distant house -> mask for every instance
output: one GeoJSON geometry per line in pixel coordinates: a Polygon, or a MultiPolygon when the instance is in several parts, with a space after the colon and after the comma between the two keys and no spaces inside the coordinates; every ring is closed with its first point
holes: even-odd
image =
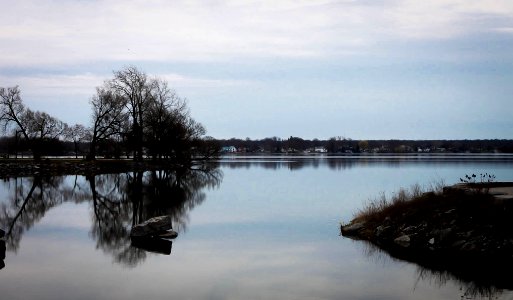
{"type": "Polygon", "coordinates": [[[326,153],[328,152],[326,148],[322,147],[315,147],[314,150],[315,153],[326,153]]]}
{"type": "Polygon", "coordinates": [[[234,146],[224,146],[226,147],[222,147],[221,152],[224,153],[235,153],[237,152],[237,148],[234,146]]]}

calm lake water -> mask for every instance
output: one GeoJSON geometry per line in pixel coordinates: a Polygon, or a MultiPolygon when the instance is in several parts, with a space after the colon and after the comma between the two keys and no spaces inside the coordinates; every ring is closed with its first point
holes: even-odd
{"type": "Polygon", "coordinates": [[[7,179],[0,184],[0,226],[11,233],[5,243],[7,249],[0,274],[0,299],[331,299],[458,299],[462,297],[492,297],[512,299],[513,292],[490,287],[478,287],[445,274],[429,272],[413,264],[394,260],[364,244],[339,236],[339,223],[349,221],[355,212],[371,199],[383,193],[390,195],[399,189],[417,183],[425,185],[444,179],[447,184],[455,183],[466,174],[489,172],[496,175],[497,181],[513,181],[513,156],[489,156],[473,155],[435,156],[426,156],[312,157],[272,156],[224,157],[215,170],[102,175],[91,178],[77,176],[7,179]],[[163,242],[147,250],[131,246],[129,235],[131,225],[151,217],[166,214],[172,215],[174,228],[180,234],[172,243],[163,242]]]}

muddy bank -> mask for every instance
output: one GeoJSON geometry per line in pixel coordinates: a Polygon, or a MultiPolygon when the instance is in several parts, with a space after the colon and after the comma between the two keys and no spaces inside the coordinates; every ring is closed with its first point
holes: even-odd
{"type": "Polygon", "coordinates": [[[355,239],[365,240],[394,257],[416,263],[432,270],[446,270],[460,277],[470,280],[493,281],[494,285],[509,289],[513,288],[513,281],[505,274],[513,268],[513,195],[508,195],[513,183],[492,183],[485,188],[481,187],[459,185],[446,188],[442,194],[425,193],[415,198],[355,219],[348,224],[341,226],[342,235],[355,239]]]}
{"type": "Polygon", "coordinates": [[[46,176],[69,175],[92,175],[114,173],[148,171],[153,170],[172,169],[182,166],[175,163],[163,161],[151,161],[135,162],[131,160],[104,160],[88,161],[77,159],[76,160],[70,159],[63,160],[59,159],[55,159],[38,161],[23,159],[13,160],[5,159],[0,161],[0,178],[33,176],[38,175],[46,176]]]}

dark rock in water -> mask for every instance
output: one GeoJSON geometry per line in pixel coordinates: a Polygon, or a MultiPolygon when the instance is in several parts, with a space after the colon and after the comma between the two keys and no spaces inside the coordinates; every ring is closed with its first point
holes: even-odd
{"type": "Polygon", "coordinates": [[[408,234],[415,233],[417,231],[417,227],[415,226],[409,226],[405,228],[404,227],[403,232],[404,232],[408,234]]]}
{"type": "Polygon", "coordinates": [[[176,231],[170,230],[166,232],[158,235],[157,237],[159,238],[166,239],[173,239],[177,237],[178,235],[178,233],[176,231]]]}
{"type": "Polygon", "coordinates": [[[159,217],[155,217],[134,226],[131,231],[131,246],[150,252],[168,255],[171,254],[172,242],[167,239],[172,239],[177,237],[178,233],[172,230],[171,216],[161,216],[159,217]]]}
{"type": "Polygon", "coordinates": [[[403,247],[408,247],[410,244],[411,239],[410,238],[408,235],[403,235],[399,237],[398,237],[395,239],[394,240],[395,243],[403,247]]]}
{"type": "Polygon", "coordinates": [[[435,233],[440,241],[444,241],[448,240],[453,230],[452,228],[446,228],[436,231],[435,233]]]}
{"type": "Polygon", "coordinates": [[[355,235],[361,230],[365,228],[365,222],[358,222],[343,226],[342,225],[341,230],[343,235],[355,235]]]}
{"type": "Polygon", "coordinates": [[[5,235],[5,231],[1,229],[0,230],[0,238],[3,238],[5,235]]]}
{"type": "Polygon", "coordinates": [[[458,240],[454,242],[451,246],[453,249],[457,249],[461,250],[461,248],[466,242],[463,240],[458,240]]]}
{"type": "Polygon", "coordinates": [[[469,241],[462,245],[460,249],[461,251],[470,252],[475,252],[478,248],[476,244],[472,241],[469,241]]]}
{"type": "Polygon", "coordinates": [[[5,265],[4,261],[0,261],[0,270],[4,268],[5,266],[5,265]]]}
{"type": "Polygon", "coordinates": [[[170,255],[172,247],[172,241],[167,240],[158,238],[144,237],[131,237],[131,246],[137,248],[150,252],[167,255],[170,255]]]}
{"type": "Polygon", "coordinates": [[[146,237],[157,236],[163,233],[168,230],[172,229],[171,218],[170,216],[161,216],[159,217],[155,217],[148,220],[142,223],[136,225],[132,228],[130,236],[133,237],[146,237]]]}

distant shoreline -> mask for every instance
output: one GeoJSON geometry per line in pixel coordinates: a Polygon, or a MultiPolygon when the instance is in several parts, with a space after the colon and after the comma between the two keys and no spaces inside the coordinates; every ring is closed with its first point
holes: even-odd
{"type": "Polygon", "coordinates": [[[466,139],[458,140],[410,140],[400,139],[378,140],[365,140],[340,137],[334,137],[322,140],[316,139],[306,139],[291,136],[288,138],[270,137],[257,140],[232,138],[230,139],[216,139],[215,141],[221,146],[222,152],[235,153],[317,153],[342,154],[353,154],[362,153],[366,154],[379,153],[425,154],[434,153],[513,153],[513,139],[478,139],[470,140],[466,139]]]}

